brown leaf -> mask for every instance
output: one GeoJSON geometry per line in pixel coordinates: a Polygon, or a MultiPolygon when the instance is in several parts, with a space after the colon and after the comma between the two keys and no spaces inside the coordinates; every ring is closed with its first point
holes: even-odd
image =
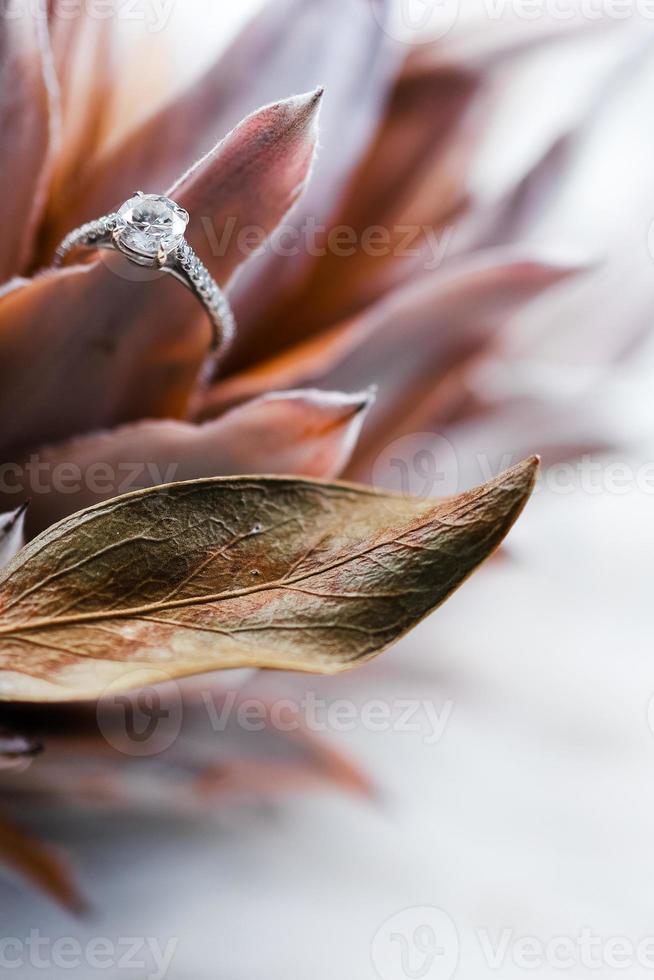
{"type": "Polygon", "coordinates": [[[291,474],[320,478],[337,477],[348,463],[373,396],[369,392],[351,395],[307,390],[272,394],[258,398],[235,409],[215,421],[200,425],[171,421],[147,421],[105,433],[89,435],[38,451],[38,486],[34,485],[37,477],[28,457],[22,470],[22,489],[20,479],[11,481],[12,489],[32,499],[27,522],[29,536],[74,512],[126,492],[169,482],[242,473],[291,474]]]}
{"type": "Polygon", "coordinates": [[[15,871],[64,907],[76,913],[83,911],[85,906],[74,884],[71,872],[67,864],[61,856],[48,846],[28,835],[12,822],[4,817],[0,817],[0,861],[15,871]]]}
{"type": "Polygon", "coordinates": [[[47,28],[43,18],[24,9],[16,16],[0,15],[0,224],[3,231],[0,240],[0,284],[25,269],[30,257],[37,224],[44,205],[55,133],[55,87],[46,39],[47,28]]]}
{"type": "Polygon", "coordinates": [[[135,685],[134,666],[138,666],[139,685],[167,670],[171,677],[242,666],[336,674],[377,655],[446,599],[499,544],[523,508],[533,488],[538,461],[532,458],[482,487],[441,502],[385,494],[352,485],[274,478],[241,477],[181,483],[134,493],[87,510],[54,526],[26,547],[0,577],[0,697],[6,700],[54,701],[99,696],[111,682],[114,691],[135,685]]]}
{"type": "MultiPolygon", "coordinates": [[[[46,273],[27,284],[17,280],[0,295],[0,410],[8,419],[1,436],[4,454],[142,418],[184,415],[187,398],[209,349],[210,331],[202,307],[179,283],[145,270],[148,281],[129,281],[140,273],[121,256],[111,255],[111,269],[105,261],[46,273]],[[19,399],[21,412],[12,411],[19,399]]],[[[258,111],[227,136],[179,185],[179,203],[193,210],[189,237],[220,283],[224,283],[240,258],[235,238],[225,254],[212,255],[202,227],[202,217],[221,222],[231,215],[237,228],[249,224],[270,232],[296,198],[308,173],[315,144],[315,123],[320,93],[310,93],[258,111]]]]}

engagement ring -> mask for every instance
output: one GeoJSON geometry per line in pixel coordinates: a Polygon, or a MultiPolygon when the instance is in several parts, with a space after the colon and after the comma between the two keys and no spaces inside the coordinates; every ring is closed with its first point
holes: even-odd
{"type": "Polygon", "coordinates": [[[203,305],[211,321],[213,332],[213,350],[228,343],[234,333],[234,317],[225,295],[184,237],[189,221],[189,213],[167,197],[138,192],[115,212],[84,225],[68,234],[57,250],[53,265],[61,266],[69,253],[76,248],[100,248],[118,251],[139,266],[160,270],[173,276],[191,291],[203,305]]]}

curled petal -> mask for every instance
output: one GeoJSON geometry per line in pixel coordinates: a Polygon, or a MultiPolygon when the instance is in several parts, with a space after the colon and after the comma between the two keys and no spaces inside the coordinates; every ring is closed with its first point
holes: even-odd
{"type": "Polygon", "coordinates": [[[39,261],[44,255],[46,262],[63,236],[61,228],[69,228],[71,199],[83,184],[99,145],[107,131],[112,89],[115,84],[114,43],[116,39],[114,18],[92,16],[84,3],[72,15],[65,2],[54,0],[50,6],[49,24],[53,58],[60,98],[60,150],[54,163],[47,208],[39,235],[39,261]]]}
{"type": "MultiPolygon", "coordinates": [[[[192,738],[181,738],[158,754],[138,759],[138,779],[118,748],[124,737],[124,708],[108,699],[102,705],[103,732],[98,731],[97,711],[76,706],[38,706],[30,711],[30,724],[42,732],[47,729],[47,749],[36,767],[4,770],[0,788],[3,797],[25,805],[58,803],[62,798],[80,807],[104,811],[205,813],[244,797],[258,800],[276,798],[287,792],[328,788],[370,798],[374,792],[370,780],[345,754],[307,729],[300,710],[293,730],[280,732],[274,709],[283,694],[274,699],[256,687],[261,713],[261,731],[247,733],[238,722],[241,703],[252,699],[254,692],[222,690],[214,680],[206,677],[196,682],[197,692],[187,683],[175,689],[168,702],[164,688],[157,688],[162,708],[171,710],[182,696],[186,732],[192,732],[192,738]],[[215,728],[220,718],[219,737],[215,728]]],[[[30,746],[35,739],[23,739],[30,746]]]]}

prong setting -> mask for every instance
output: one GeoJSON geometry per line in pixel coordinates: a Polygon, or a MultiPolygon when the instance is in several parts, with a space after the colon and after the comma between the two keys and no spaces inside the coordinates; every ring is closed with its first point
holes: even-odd
{"type": "Polygon", "coordinates": [[[82,226],[69,233],[57,249],[54,259],[54,266],[61,266],[70,252],[79,248],[97,248],[115,250],[137,265],[161,271],[174,277],[193,293],[202,304],[210,319],[212,327],[212,350],[224,350],[229,344],[234,332],[234,319],[228,300],[218,284],[184,237],[190,218],[187,211],[168,198],[138,191],[119,210],[82,226]]]}
{"type": "Polygon", "coordinates": [[[189,220],[188,213],[173,201],[160,195],[146,195],[138,191],[137,194],[124,203],[117,212],[117,224],[113,241],[116,247],[139,264],[161,267],[166,261],[169,254],[179,246],[183,240],[189,220]]]}

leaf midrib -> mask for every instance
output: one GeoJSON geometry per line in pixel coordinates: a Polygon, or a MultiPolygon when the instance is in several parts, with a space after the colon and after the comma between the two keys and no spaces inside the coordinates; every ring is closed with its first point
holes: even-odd
{"type": "Polygon", "coordinates": [[[434,523],[433,519],[408,528],[399,536],[376,543],[360,551],[330,562],[311,572],[305,572],[293,577],[278,579],[245,588],[176,600],[168,600],[116,610],[85,613],[57,618],[51,617],[36,619],[29,623],[21,623],[0,627],[0,637],[50,628],[89,622],[98,622],[135,617],[143,613],[221,602],[262,592],[280,590],[340,567],[379,549],[394,544],[402,544],[402,538],[409,534],[422,530],[434,523]]]}

